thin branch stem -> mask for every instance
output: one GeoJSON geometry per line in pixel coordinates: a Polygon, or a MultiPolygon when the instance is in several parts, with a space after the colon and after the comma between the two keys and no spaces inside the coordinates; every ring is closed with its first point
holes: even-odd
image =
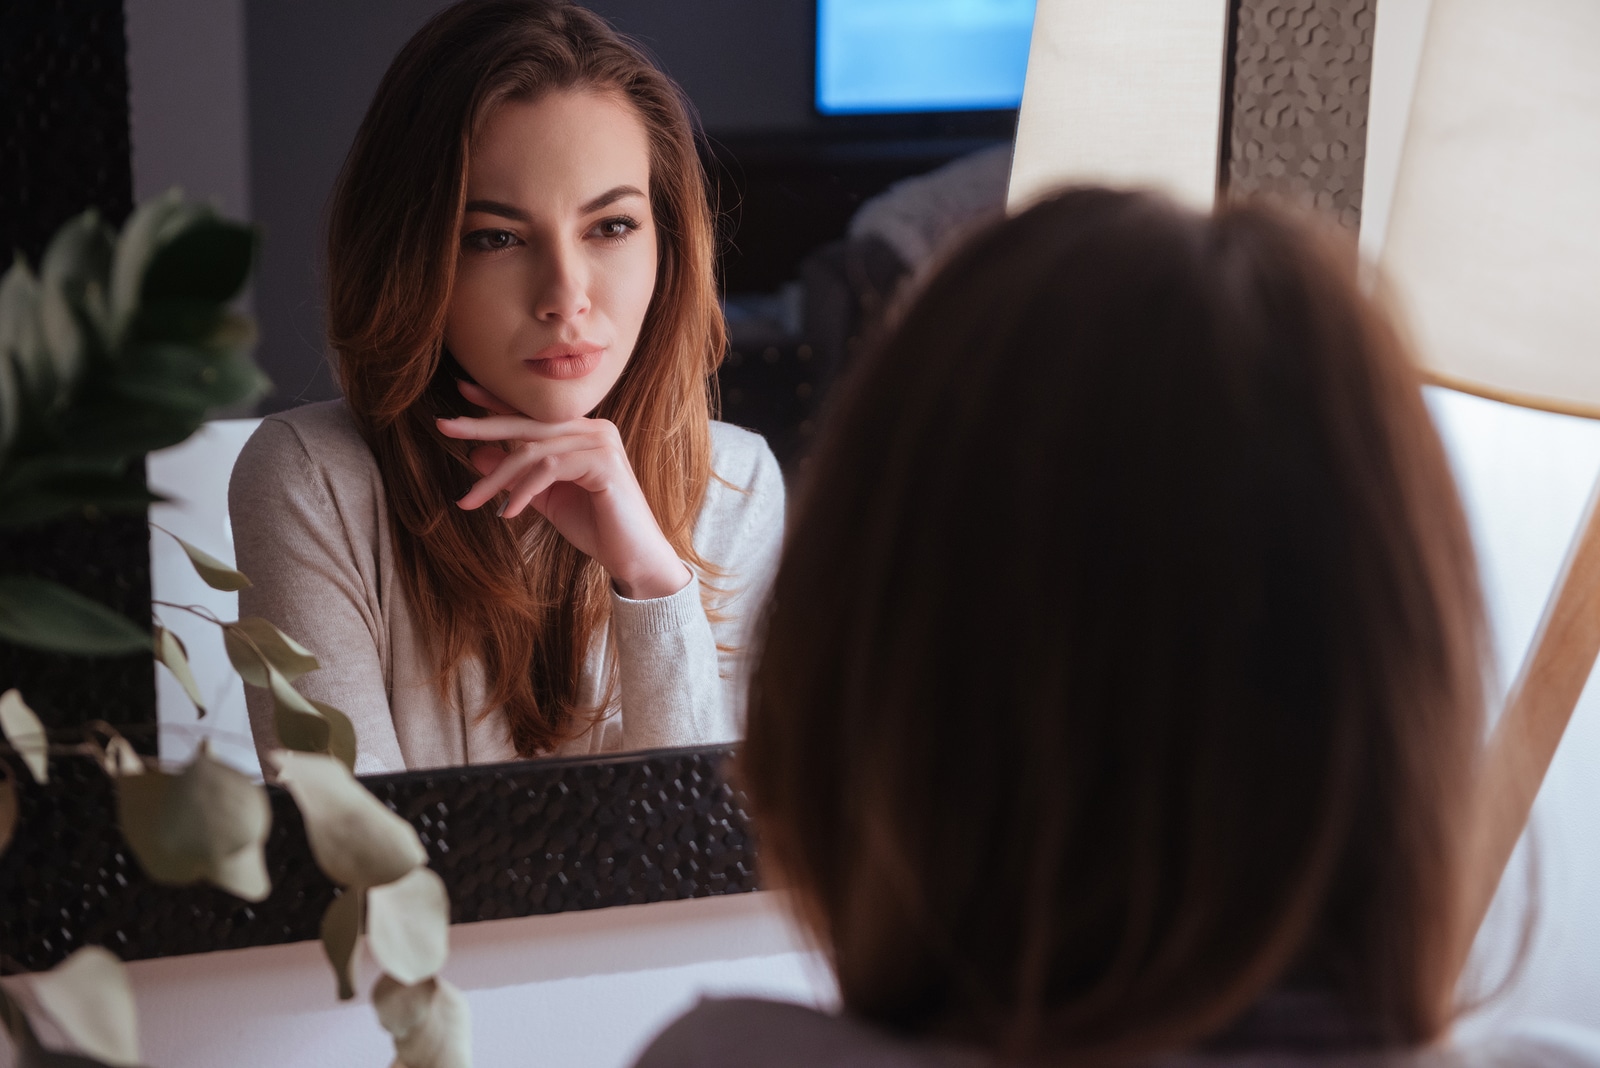
{"type": "Polygon", "coordinates": [[[217,617],[214,612],[202,605],[186,605],[157,600],[152,600],[152,605],[186,612],[219,626],[227,626],[226,622],[217,617]]]}

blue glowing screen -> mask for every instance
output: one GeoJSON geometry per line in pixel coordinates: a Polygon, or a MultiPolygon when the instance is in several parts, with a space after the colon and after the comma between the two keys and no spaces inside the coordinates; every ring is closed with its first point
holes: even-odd
{"type": "Polygon", "coordinates": [[[826,115],[1014,108],[1020,104],[1036,0],[818,0],[817,27],[816,108],[826,115]]]}

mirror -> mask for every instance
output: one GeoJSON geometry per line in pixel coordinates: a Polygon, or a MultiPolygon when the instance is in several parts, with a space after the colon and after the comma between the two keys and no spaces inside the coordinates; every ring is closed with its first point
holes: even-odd
{"type": "MultiPolygon", "coordinates": [[[[956,234],[1002,210],[1034,0],[851,1],[777,0],[759,4],[593,0],[589,7],[641,42],[685,89],[708,136],[702,159],[712,182],[723,250],[718,267],[731,343],[718,380],[723,421],[761,433],[787,476],[796,473],[828,391],[901,290],[956,234]],[[968,85],[950,77],[951,55],[984,55],[968,85]]],[[[386,3],[144,0],[127,9],[137,199],[176,184],[262,226],[264,242],[251,300],[263,334],[256,358],[278,387],[255,411],[214,423],[184,446],[151,459],[150,483],[176,500],[153,511],[154,522],[222,558],[236,558],[225,502],[229,466],[261,418],[337,397],[323,347],[322,235],[330,190],[380,78],[405,40],[445,4],[437,0],[386,3]]],[[[334,697],[314,685],[348,663],[326,647],[319,608],[302,617],[273,619],[325,659],[306,691],[350,711],[364,734],[362,711],[411,693],[409,713],[433,717],[427,727],[362,741],[361,773],[515,757],[503,728],[452,725],[410,648],[334,697]]],[[[256,764],[243,689],[229,668],[216,628],[168,609],[163,619],[187,643],[209,711],[203,724],[173,678],[158,677],[163,756],[183,758],[203,733],[225,757],[246,768],[256,764]]],[[[238,619],[240,598],[198,585],[176,544],[158,533],[151,544],[156,599],[238,619]]],[[[554,750],[557,755],[600,755],[640,747],[732,741],[728,718],[707,728],[587,736],[554,750]]],[[[354,639],[374,643],[368,629],[394,626],[392,584],[384,607],[350,616],[354,639]]],[[[738,692],[740,657],[724,653],[709,669],[725,703],[738,692]]],[[[331,584],[296,560],[290,580],[297,599],[313,602],[331,584]]],[[[739,501],[712,480],[707,495],[739,501]]],[[[678,655],[663,645],[649,654],[659,662],[678,655]]],[[[247,573],[274,569],[238,556],[247,573]]],[[[678,708],[646,709],[668,720],[678,708]]]]}
{"type": "MultiPolygon", "coordinates": [[[[788,428],[766,434],[792,474],[833,363],[848,361],[906,264],[885,272],[871,242],[853,242],[851,221],[881,189],[983,150],[1004,155],[1017,117],[1010,111],[897,116],[812,113],[812,20],[822,0],[672,4],[669,15],[643,0],[603,9],[643,37],[655,20],[679,25],[687,47],[713,37],[678,70],[668,45],[674,26],[660,25],[654,49],[696,97],[713,137],[713,169],[733,242],[723,264],[736,343],[721,374],[725,419],[750,426],[788,428]],[[737,74],[720,113],[705,98],[709,73],[737,74]],[[749,116],[785,114],[770,130],[749,116]],[[795,299],[833,291],[842,301],[795,299]]],[[[129,0],[126,9],[136,196],[146,199],[176,184],[266,228],[266,254],[253,300],[267,337],[260,355],[279,382],[283,404],[312,400],[320,360],[314,237],[329,183],[389,56],[438,5],[412,2],[367,12],[350,0],[331,5],[257,0],[129,0]]],[[[611,759],[520,763],[367,778],[366,784],[432,839],[431,853],[448,885],[457,921],[753,890],[753,845],[739,799],[720,775],[726,750],[710,747],[611,759]]],[[[332,894],[306,849],[286,795],[276,791],[274,877],[296,889],[257,911],[218,891],[150,887],[115,832],[106,777],[85,765],[98,795],[65,777],[49,800],[52,823],[31,816],[8,856],[42,858],[0,870],[26,914],[15,955],[40,968],[61,959],[62,937],[116,937],[132,958],[316,938],[320,908],[304,908],[305,894],[332,894]],[[170,912],[170,923],[151,923],[151,901],[170,912]]],[[[1219,155],[1227,188],[1310,198],[1350,224],[1360,212],[1373,17],[1371,0],[1317,0],[1309,9],[1272,0],[1166,0],[1173,15],[1228,9],[1228,69],[1219,155]]],[[[222,499],[232,454],[254,426],[252,421],[213,423],[184,455],[153,457],[152,480],[179,500],[156,521],[220,556],[233,557],[222,499]]],[[[202,725],[177,687],[164,692],[163,756],[179,760],[205,732],[221,756],[245,768],[256,765],[240,695],[227,703],[225,658],[213,628],[185,630],[211,711],[202,725]]],[[[191,572],[174,544],[159,533],[150,539],[158,597],[178,604],[198,600],[172,584],[191,572]]],[[[128,690],[87,669],[73,675],[73,710],[96,716],[128,690]]],[[[1182,25],[1140,4],[1125,6],[1124,48],[1182,25]]],[[[906,250],[931,246],[891,199],[864,235],[894,231],[906,250]]],[[[1005,191],[991,159],[970,201],[980,211],[1005,191]]],[[[136,517],[114,543],[143,558],[146,532],[136,517]]],[[[107,585],[142,585],[142,568],[111,565],[107,585]]],[[[84,204],[79,187],[46,170],[52,192],[84,204]]],[[[885,2],[895,12],[959,8],[961,3],[885,2]]],[[[1131,62],[1110,89],[1122,92],[1148,72],[1131,62]]],[[[147,693],[149,660],[128,658],[147,693]]],[[[221,594],[215,614],[234,619],[238,608],[221,594]]],[[[1217,53],[1210,37],[1195,44],[1214,65],[1217,53]]],[[[96,201],[111,206],[125,201],[126,186],[96,201]]]]}

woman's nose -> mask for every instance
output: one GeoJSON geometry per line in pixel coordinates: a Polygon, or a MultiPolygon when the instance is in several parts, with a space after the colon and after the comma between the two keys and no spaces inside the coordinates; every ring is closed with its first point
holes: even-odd
{"type": "Polygon", "coordinates": [[[588,278],[580,258],[568,250],[552,250],[535,286],[534,303],[534,315],[543,322],[558,322],[574,319],[589,311],[588,278]]]}

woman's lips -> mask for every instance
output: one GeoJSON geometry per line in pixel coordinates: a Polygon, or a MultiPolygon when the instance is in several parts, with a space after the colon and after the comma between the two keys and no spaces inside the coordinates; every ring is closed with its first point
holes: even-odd
{"type": "Polygon", "coordinates": [[[593,371],[599,364],[604,351],[603,348],[586,348],[570,349],[550,355],[543,354],[523,361],[526,367],[534,373],[549,379],[565,380],[581,378],[593,371]]]}

